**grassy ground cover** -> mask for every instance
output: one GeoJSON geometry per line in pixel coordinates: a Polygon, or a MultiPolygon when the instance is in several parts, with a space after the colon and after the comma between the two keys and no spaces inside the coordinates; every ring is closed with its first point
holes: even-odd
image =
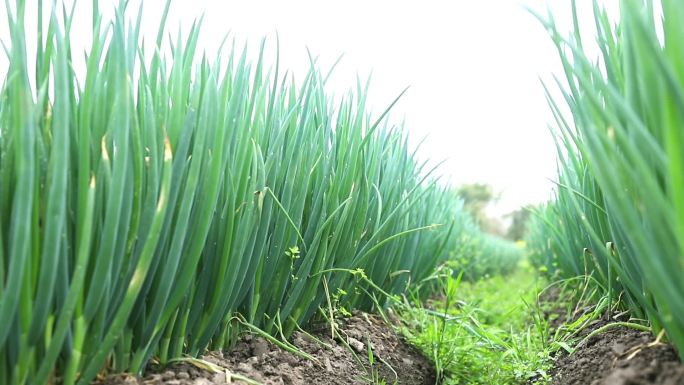
{"type": "Polygon", "coordinates": [[[537,294],[547,283],[528,262],[520,260],[520,266],[508,275],[494,275],[469,282],[445,273],[440,279],[440,290],[435,298],[422,302],[414,301],[411,307],[402,308],[400,314],[405,323],[403,331],[407,338],[435,362],[441,384],[526,384],[536,381],[544,382],[548,377],[547,370],[551,364],[552,346],[546,322],[542,318],[536,303],[537,294]]]}

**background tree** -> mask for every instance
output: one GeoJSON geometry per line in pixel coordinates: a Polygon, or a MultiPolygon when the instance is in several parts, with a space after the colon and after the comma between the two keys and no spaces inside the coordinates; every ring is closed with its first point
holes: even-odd
{"type": "Polygon", "coordinates": [[[495,193],[492,187],[487,184],[473,183],[471,184],[465,184],[459,187],[456,192],[464,201],[464,207],[470,214],[483,231],[498,236],[505,236],[506,234],[504,227],[500,219],[488,215],[486,210],[489,205],[499,200],[499,194],[495,193]]]}
{"type": "Polygon", "coordinates": [[[506,233],[506,238],[515,241],[521,240],[525,237],[527,230],[527,225],[531,216],[531,210],[532,206],[525,206],[506,215],[507,218],[510,218],[510,224],[506,233]]]}

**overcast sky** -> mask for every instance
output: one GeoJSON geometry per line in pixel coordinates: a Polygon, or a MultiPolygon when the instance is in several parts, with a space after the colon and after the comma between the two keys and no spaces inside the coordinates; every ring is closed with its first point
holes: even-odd
{"type": "MultiPolygon", "coordinates": [[[[369,101],[378,114],[408,85],[410,90],[395,108],[391,118],[398,122],[404,121],[414,144],[426,137],[420,157],[446,161],[439,172],[455,184],[479,182],[490,184],[503,195],[496,212],[507,212],[527,203],[539,202],[548,199],[552,185],[547,179],[555,177],[555,150],[547,126],[551,119],[539,78],[550,80],[553,73],[560,73],[557,55],[545,31],[524,7],[529,7],[543,13],[551,7],[560,25],[570,28],[570,2],[566,0],[364,0],[335,1],[305,0],[290,1],[280,0],[174,0],[168,22],[171,32],[181,25],[185,32],[193,20],[205,14],[199,47],[212,55],[225,33],[230,32],[239,42],[246,40],[256,49],[262,37],[266,37],[274,49],[276,30],[279,35],[282,65],[303,76],[308,68],[307,48],[318,57],[324,70],[344,53],[329,87],[330,92],[340,94],[355,85],[357,75],[364,78],[373,72],[369,101]]],[[[89,41],[90,17],[90,1],[81,0],[73,29],[74,45],[81,52],[89,41]]],[[[146,0],[144,6],[144,35],[153,41],[164,0],[146,0]]],[[[579,0],[582,26],[592,26],[591,0],[579,0]]],[[[5,10],[0,8],[0,37],[7,43],[5,10]]],[[[115,0],[100,0],[102,11],[111,11],[115,0]]],[[[608,9],[616,9],[618,0],[603,0],[608,9]]],[[[140,0],[130,0],[130,6],[137,8],[140,0]]],[[[30,4],[27,14],[32,15],[30,4]]]]}

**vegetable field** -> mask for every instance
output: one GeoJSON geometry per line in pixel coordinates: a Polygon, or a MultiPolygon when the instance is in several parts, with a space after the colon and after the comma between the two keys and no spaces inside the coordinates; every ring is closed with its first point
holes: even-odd
{"type": "Polygon", "coordinates": [[[226,38],[216,55],[200,54],[201,21],[185,34],[167,37],[165,28],[171,1],[167,0],[152,50],[141,32],[144,11],[120,2],[112,19],[104,19],[95,0],[91,20],[75,20],[73,9],[38,5],[38,15],[27,14],[25,0],[7,1],[9,39],[3,42],[9,65],[0,87],[0,385],[91,384],[113,374],[146,375],[152,366],[164,368],[179,361],[214,370],[216,366],[198,358],[209,352],[228,352],[241,342],[256,350],[262,341],[325,368],[324,364],[292,342],[303,335],[328,348],[340,342],[368,372],[366,383],[392,382],[378,377],[380,363],[402,383],[398,374],[358,329],[356,337],[343,337],[337,325],[371,325],[375,336],[386,332],[378,324],[401,334],[402,351],[418,350],[433,367],[438,384],[562,384],[552,363],[580,350],[590,339],[615,326],[646,333],[637,353],[656,345],[684,360],[684,13],[681,0],[622,0],[617,23],[594,1],[596,37],[580,31],[576,2],[572,2],[575,29],[568,35],[557,27],[552,16],[536,15],[557,47],[566,77],[545,87],[554,117],[559,169],[553,199],[533,211],[525,242],[515,243],[482,231],[452,186],[440,180],[440,169],[417,155],[403,126],[392,123],[391,113],[401,94],[378,113],[369,112],[368,83],[360,81],[342,96],[328,91],[331,68],[321,68],[312,55],[308,73],[296,75],[264,58],[280,56],[278,41],[262,41],[256,52],[226,38]],[[74,23],[92,25],[92,43],[83,56],[70,44],[74,23]],[[313,325],[330,325],[329,340],[309,334],[313,325]],[[76,73],[74,61],[85,60],[85,73],[76,73]],[[598,60],[584,47],[598,43],[598,60]],[[27,31],[28,18],[37,19],[37,30],[27,31]]]}

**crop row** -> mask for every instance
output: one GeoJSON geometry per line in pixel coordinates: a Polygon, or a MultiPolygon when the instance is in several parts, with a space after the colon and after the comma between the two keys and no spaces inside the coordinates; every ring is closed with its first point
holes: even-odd
{"type": "Polygon", "coordinates": [[[596,41],[582,41],[575,12],[575,32],[565,38],[550,18],[544,22],[557,46],[567,77],[560,84],[564,90],[561,100],[548,99],[556,117],[560,167],[556,199],[541,211],[531,229],[530,244],[538,262],[566,277],[586,276],[608,295],[609,303],[629,308],[633,318],[647,318],[655,334],[663,331],[684,358],[684,189],[684,30],[681,23],[684,13],[684,2],[673,0],[652,1],[622,0],[619,23],[613,25],[607,13],[594,2],[595,25],[598,32],[596,41]],[[599,61],[588,54],[588,46],[598,42],[599,61]]]}

